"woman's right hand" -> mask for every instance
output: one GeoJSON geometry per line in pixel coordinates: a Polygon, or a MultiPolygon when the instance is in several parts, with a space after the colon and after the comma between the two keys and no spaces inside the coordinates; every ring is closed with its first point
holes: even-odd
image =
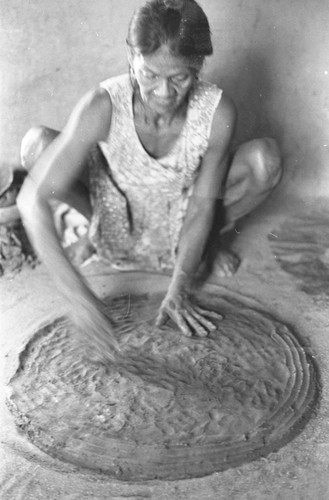
{"type": "Polygon", "coordinates": [[[105,306],[98,298],[91,301],[85,301],[74,306],[71,315],[72,319],[78,330],[81,338],[81,342],[86,352],[87,357],[97,362],[106,363],[115,363],[120,356],[120,350],[119,345],[114,335],[114,322],[104,313],[105,306]]]}

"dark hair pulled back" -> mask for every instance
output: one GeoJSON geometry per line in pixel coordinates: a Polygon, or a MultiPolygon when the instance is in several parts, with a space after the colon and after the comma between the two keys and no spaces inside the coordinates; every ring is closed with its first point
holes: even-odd
{"type": "Polygon", "coordinates": [[[128,31],[127,44],[132,48],[139,51],[143,55],[151,54],[165,44],[169,46],[173,54],[179,56],[186,58],[192,62],[197,62],[202,63],[204,57],[212,54],[213,50],[209,23],[206,15],[203,10],[195,0],[149,0],[139,8],[135,12],[130,22],[128,31]]]}

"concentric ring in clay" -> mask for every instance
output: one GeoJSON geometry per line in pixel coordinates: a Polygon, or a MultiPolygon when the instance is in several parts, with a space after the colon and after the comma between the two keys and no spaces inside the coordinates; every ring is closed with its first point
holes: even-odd
{"type": "Polygon", "coordinates": [[[227,469],[275,451],[295,436],[307,421],[317,398],[316,370],[311,360],[289,327],[270,315],[250,307],[241,302],[213,293],[203,292],[196,300],[204,307],[221,313],[225,317],[216,323],[218,329],[207,338],[186,338],[171,324],[160,330],[154,327],[154,319],[163,297],[162,293],[124,294],[108,300],[108,307],[117,322],[116,336],[121,345],[125,360],[124,365],[107,367],[88,362],[82,354],[77,333],[68,320],[62,317],[36,330],[19,356],[19,367],[10,382],[10,396],[8,402],[18,425],[33,444],[51,456],[90,470],[128,481],[159,479],[173,480],[202,476],[227,469]]]}

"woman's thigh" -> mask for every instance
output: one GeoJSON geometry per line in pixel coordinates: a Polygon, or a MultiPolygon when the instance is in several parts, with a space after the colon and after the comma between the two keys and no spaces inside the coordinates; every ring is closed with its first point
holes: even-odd
{"type": "MultiPolygon", "coordinates": [[[[60,131],[44,126],[36,126],[28,130],[22,140],[21,147],[21,165],[28,171],[30,171],[42,153],[56,138],[60,133],[60,131]]],[[[88,159],[76,182],[85,186],[85,188],[89,189],[89,180],[88,165],[89,161],[88,159]]]]}
{"type": "Polygon", "coordinates": [[[237,202],[243,198],[252,196],[256,199],[273,190],[280,180],[282,172],[280,152],[275,140],[270,138],[257,139],[244,143],[238,147],[232,158],[225,183],[224,194],[224,205],[226,206],[237,202]]]}

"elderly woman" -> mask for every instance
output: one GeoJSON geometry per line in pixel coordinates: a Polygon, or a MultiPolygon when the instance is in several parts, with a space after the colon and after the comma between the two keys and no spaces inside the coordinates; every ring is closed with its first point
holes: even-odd
{"type": "MultiPolygon", "coordinates": [[[[230,99],[215,85],[199,78],[205,57],[213,54],[208,19],[195,0],[149,0],[136,11],[130,23],[127,40],[129,73],[106,80],[82,98],[73,111],[62,133],[42,127],[31,129],[24,140],[23,155],[28,170],[35,163],[20,194],[18,203],[24,223],[35,246],[58,286],[71,304],[79,327],[90,336],[100,348],[115,348],[111,320],[105,316],[102,303],[92,292],[66,257],[61,247],[55,228],[49,202],[53,198],[66,201],[90,219],[90,239],[100,256],[110,259],[116,266],[142,269],[173,270],[171,283],[160,309],[157,324],[162,325],[170,316],[185,335],[206,335],[213,327],[210,316],[189,301],[189,290],[203,258],[213,225],[217,224],[219,233],[260,204],[278,183],[281,175],[280,159],[275,142],[271,139],[257,140],[244,144],[231,156],[230,148],[235,122],[235,109],[230,99]],[[225,212],[225,221],[215,220],[217,199],[221,199],[225,212]]],[[[235,258],[228,253],[219,253],[217,267],[223,274],[233,272],[236,265],[235,258]]]]}

